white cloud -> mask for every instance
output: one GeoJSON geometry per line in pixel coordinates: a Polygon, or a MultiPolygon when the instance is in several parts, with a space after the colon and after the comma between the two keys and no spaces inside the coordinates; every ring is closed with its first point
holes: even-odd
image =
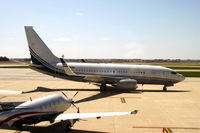
{"type": "Polygon", "coordinates": [[[133,42],[128,44],[127,43],[124,47],[125,53],[123,56],[125,58],[143,58],[144,54],[144,45],[140,43],[133,42]]]}
{"type": "Polygon", "coordinates": [[[98,39],[102,41],[108,41],[113,39],[106,37],[102,37],[98,39]]]}
{"type": "Polygon", "coordinates": [[[75,12],[74,15],[79,16],[83,16],[85,14],[81,12],[75,12]]]}
{"type": "Polygon", "coordinates": [[[72,39],[68,37],[60,37],[56,39],[55,40],[55,41],[64,42],[68,41],[72,41],[72,39]]]}

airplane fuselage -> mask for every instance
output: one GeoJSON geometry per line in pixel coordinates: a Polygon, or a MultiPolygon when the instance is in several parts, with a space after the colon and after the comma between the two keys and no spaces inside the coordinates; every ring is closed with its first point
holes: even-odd
{"type": "MultiPolygon", "coordinates": [[[[159,66],[141,65],[133,65],[113,64],[93,63],[67,63],[73,71],[75,73],[80,76],[85,76],[90,75],[88,76],[94,75],[92,76],[111,77],[119,77],[120,79],[123,78],[128,78],[137,80],[137,83],[142,84],[159,84],[163,85],[170,86],[174,84],[183,80],[184,80],[184,77],[180,74],[176,73],[174,70],[167,68],[159,66]]],[[[60,69],[62,68],[62,64],[57,64],[57,65],[60,69]]],[[[113,81],[108,81],[108,83],[116,83],[113,81]]]]}
{"type": "MultiPolygon", "coordinates": [[[[0,126],[3,125],[7,125],[11,127],[15,126],[15,127],[19,128],[23,126],[23,125],[32,124],[36,124],[43,121],[49,121],[50,123],[57,122],[64,122],[66,130],[69,130],[79,118],[97,118],[109,116],[129,115],[133,114],[137,114],[138,110],[136,110],[129,112],[107,112],[87,113],[80,113],[79,108],[75,106],[75,102],[71,99],[67,98],[67,95],[62,92],[65,97],[65,98],[60,95],[56,94],[51,95],[36,99],[30,101],[24,102],[20,104],[19,102],[13,102],[13,104],[10,102],[1,103],[1,106],[4,105],[12,105],[12,109],[11,106],[8,107],[10,108],[2,108],[0,115],[0,126]],[[76,108],[77,108],[77,113],[68,113],[64,114],[63,112],[64,112],[72,105],[76,108]],[[13,106],[16,105],[16,107],[13,106]]],[[[77,95],[77,91],[73,97],[77,95]]]]}
{"type": "Polygon", "coordinates": [[[0,113],[0,125],[4,124],[8,124],[10,126],[18,126],[24,124],[34,124],[38,123],[42,121],[51,121],[51,118],[53,121],[53,118],[67,110],[71,105],[70,103],[66,102],[66,99],[65,99],[59,95],[55,94],[56,95],[52,95],[34,100],[32,101],[28,101],[21,104],[10,110],[4,111],[0,113]]]}

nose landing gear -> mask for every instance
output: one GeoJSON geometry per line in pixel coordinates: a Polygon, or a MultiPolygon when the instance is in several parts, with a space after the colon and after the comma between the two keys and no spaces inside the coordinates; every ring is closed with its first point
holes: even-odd
{"type": "Polygon", "coordinates": [[[163,92],[167,92],[168,91],[167,87],[172,86],[174,86],[174,84],[167,84],[169,85],[164,85],[163,90],[163,92]]]}
{"type": "Polygon", "coordinates": [[[163,88],[163,92],[167,92],[167,86],[164,86],[163,88]]]}

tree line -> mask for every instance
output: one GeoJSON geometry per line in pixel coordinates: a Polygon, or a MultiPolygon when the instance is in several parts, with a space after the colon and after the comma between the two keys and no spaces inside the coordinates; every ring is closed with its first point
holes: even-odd
{"type": "Polygon", "coordinates": [[[0,61],[9,61],[9,59],[8,58],[4,56],[0,56],[0,61]]]}

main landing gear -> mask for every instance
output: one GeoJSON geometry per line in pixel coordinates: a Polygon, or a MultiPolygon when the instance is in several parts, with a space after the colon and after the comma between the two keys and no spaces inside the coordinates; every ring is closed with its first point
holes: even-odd
{"type": "Polygon", "coordinates": [[[106,89],[107,88],[105,83],[102,83],[100,87],[100,91],[105,91],[106,89]]]}
{"type": "Polygon", "coordinates": [[[65,127],[65,131],[70,131],[72,126],[74,125],[69,121],[71,120],[66,120],[64,121],[60,121],[62,122],[62,126],[65,127]]]}
{"type": "Polygon", "coordinates": [[[66,128],[65,129],[66,131],[70,131],[72,126],[71,125],[70,123],[66,123],[66,128]]]}
{"type": "Polygon", "coordinates": [[[65,130],[68,131],[73,130],[71,129],[73,125],[74,125],[76,121],[79,121],[79,119],[75,119],[71,120],[62,121],[65,122],[65,130]]]}

